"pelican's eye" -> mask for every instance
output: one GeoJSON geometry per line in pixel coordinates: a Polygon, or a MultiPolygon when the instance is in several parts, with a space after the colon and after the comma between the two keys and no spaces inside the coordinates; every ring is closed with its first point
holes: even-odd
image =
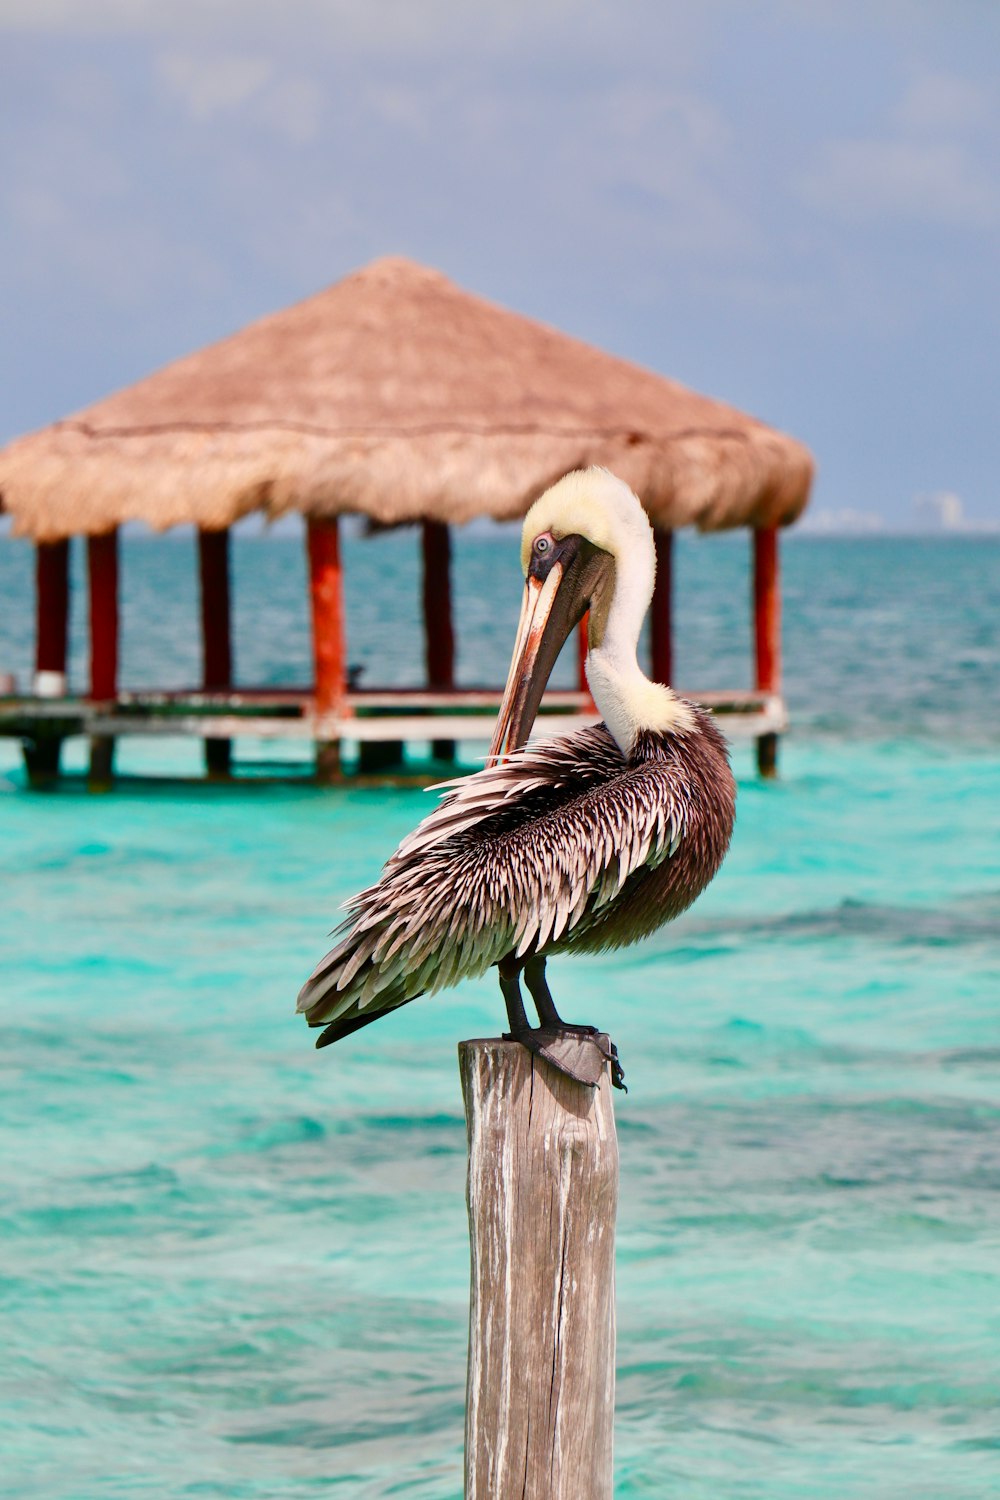
{"type": "Polygon", "coordinates": [[[553,545],[553,540],[549,534],[542,534],[535,539],[533,546],[533,551],[536,557],[546,557],[550,552],[553,545]]]}

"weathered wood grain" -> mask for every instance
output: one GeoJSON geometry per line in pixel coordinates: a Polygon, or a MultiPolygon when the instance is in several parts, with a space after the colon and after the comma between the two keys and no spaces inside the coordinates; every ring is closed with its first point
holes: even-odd
{"type": "Polygon", "coordinates": [[[611,1496],[615,1367],[614,1247],[618,1191],[618,1154],[609,1078],[594,1089],[573,1082],[513,1042],[491,1039],[461,1043],[459,1053],[469,1139],[468,1199],[472,1255],[469,1355],[466,1418],[466,1500],[608,1500],[611,1496]]]}

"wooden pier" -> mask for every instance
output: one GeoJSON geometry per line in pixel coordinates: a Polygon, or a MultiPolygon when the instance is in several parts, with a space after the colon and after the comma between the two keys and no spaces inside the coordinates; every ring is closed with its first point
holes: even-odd
{"type": "MultiPolygon", "coordinates": [[[[454,761],[457,741],[489,741],[503,693],[499,686],[456,686],[449,527],[429,519],[421,524],[421,577],[426,685],[418,688],[356,688],[349,669],[339,521],[309,519],[305,531],[315,681],[307,686],[260,689],[233,684],[230,531],[198,529],[198,562],[202,667],[201,684],[186,690],[125,690],[120,683],[119,547],[117,531],[87,538],[88,691],[68,694],[69,542],[36,545],[35,664],[32,694],[0,696],[0,737],[21,739],[31,786],[48,786],[59,776],[62,742],[81,735],[89,741],[89,780],[96,788],[112,782],[115,741],[130,736],[174,736],[203,740],[206,774],[216,780],[232,775],[234,741],[312,741],[316,780],[333,784],[350,764],[355,773],[395,776],[406,770],[406,744],[427,745],[434,762],[454,761]]],[[[750,604],[753,624],[753,687],[743,690],[683,693],[718,714],[729,739],[754,739],[761,775],[776,775],[778,739],[788,725],[781,689],[780,578],[777,528],[752,528],[750,604]]],[[[673,683],[673,536],[656,525],[657,574],[650,614],[650,675],[659,682],[673,683]]],[[[598,721],[585,676],[587,619],[580,624],[575,689],[546,693],[537,733],[559,734],[598,721]]]]}
{"type": "MultiPolygon", "coordinates": [[[[339,709],[322,709],[311,689],[264,689],[119,692],[113,699],[99,701],[78,697],[0,696],[0,737],[21,739],[31,782],[39,786],[57,777],[62,741],[81,736],[102,749],[101,765],[92,769],[92,781],[111,778],[110,746],[124,737],[184,737],[204,741],[207,773],[217,778],[235,770],[231,750],[233,741],[306,741],[315,744],[317,778],[332,782],[342,774],[342,748],[356,747],[355,767],[362,772],[402,770],[406,744],[428,744],[435,759],[452,759],[456,741],[488,741],[502,697],[501,689],[408,690],[403,688],[347,692],[339,709]]],[[[788,721],[781,695],[750,690],[745,693],[687,693],[717,714],[728,738],[740,741],[780,735],[788,721]]],[[[549,691],[540,709],[537,734],[558,734],[598,721],[587,692],[549,691]]]]}

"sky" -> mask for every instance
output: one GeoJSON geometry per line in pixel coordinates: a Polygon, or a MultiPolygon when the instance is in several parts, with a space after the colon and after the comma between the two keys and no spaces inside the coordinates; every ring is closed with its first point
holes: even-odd
{"type": "Polygon", "coordinates": [[[465,287],[737,405],[808,442],[819,464],[809,524],[817,530],[1000,529],[1000,4],[979,0],[431,0],[0,0],[0,442],[56,419],[388,253],[434,265],[465,287]]]}

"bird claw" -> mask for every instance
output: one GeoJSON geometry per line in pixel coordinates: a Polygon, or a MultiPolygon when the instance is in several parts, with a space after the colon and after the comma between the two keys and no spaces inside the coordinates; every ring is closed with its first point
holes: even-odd
{"type": "Polygon", "coordinates": [[[593,1028],[567,1027],[563,1029],[540,1028],[505,1034],[505,1039],[516,1040],[567,1077],[590,1087],[598,1086],[609,1064],[613,1086],[627,1092],[616,1046],[606,1034],[598,1032],[593,1028]]]}
{"type": "Polygon", "coordinates": [[[613,1087],[627,1094],[629,1089],[625,1083],[625,1077],[616,1046],[609,1037],[605,1036],[601,1039],[606,1042],[608,1050],[606,1056],[610,1066],[611,1080],[613,1087]]]}

